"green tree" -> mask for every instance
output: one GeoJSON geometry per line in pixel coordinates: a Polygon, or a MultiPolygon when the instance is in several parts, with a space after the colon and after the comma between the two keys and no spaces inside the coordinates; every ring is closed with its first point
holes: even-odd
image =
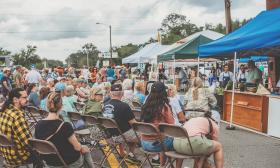
{"type": "Polygon", "coordinates": [[[0,47],[0,56],[6,56],[10,54],[11,54],[11,52],[0,47]]]}
{"type": "Polygon", "coordinates": [[[83,47],[82,45],[82,49],[70,54],[65,60],[67,64],[72,64],[74,67],[79,68],[84,67],[82,66],[87,65],[87,55],[88,53],[89,61],[89,66],[95,66],[98,59],[98,55],[99,51],[98,51],[96,46],[92,43],[86,43],[83,47]]]}
{"type": "MultiPolygon", "coordinates": [[[[83,46],[82,47],[82,51],[85,56],[87,56],[88,53],[89,61],[89,66],[95,66],[98,59],[98,55],[99,51],[98,51],[96,46],[92,43],[87,43],[83,46]]],[[[82,57],[82,60],[81,60],[83,63],[83,65],[87,65],[87,58],[82,57]]]]}
{"type": "MultiPolygon", "coordinates": [[[[219,23],[216,25],[215,26],[209,23],[206,23],[204,27],[205,30],[210,30],[218,32],[224,34],[226,34],[226,26],[221,23],[219,23]]],[[[232,21],[232,25],[233,31],[239,28],[244,25],[249,21],[252,19],[245,19],[241,21],[240,22],[237,18],[237,20],[232,21]]]]}
{"type": "Polygon", "coordinates": [[[119,53],[118,54],[119,58],[115,59],[114,62],[115,63],[118,65],[122,64],[121,63],[121,61],[122,59],[135,53],[139,50],[139,46],[131,43],[129,43],[129,44],[118,47],[113,50],[119,53]]]}
{"type": "Polygon", "coordinates": [[[159,30],[161,31],[162,37],[162,44],[171,44],[181,39],[199,31],[203,30],[203,27],[199,27],[194,24],[189,21],[191,20],[187,20],[186,16],[174,13],[170,13],[162,22],[161,27],[159,30]]]}
{"type": "Polygon", "coordinates": [[[36,46],[28,45],[27,45],[26,49],[24,49],[20,50],[20,52],[13,55],[12,58],[15,65],[21,65],[25,67],[29,67],[33,64],[36,64],[37,68],[41,68],[42,66],[42,62],[39,56],[36,54],[37,48],[36,46]]]}
{"type": "Polygon", "coordinates": [[[48,67],[53,68],[59,66],[63,66],[63,62],[59,60],[49,59],[44,58],[43,60],[42,58],[42,62],[46,62],[47,66],[48,67]]]}

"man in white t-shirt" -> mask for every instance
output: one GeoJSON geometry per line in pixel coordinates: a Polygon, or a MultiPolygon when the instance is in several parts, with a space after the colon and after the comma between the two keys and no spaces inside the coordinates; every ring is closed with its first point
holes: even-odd
{"type": "Polygon", "coordinates": [[[87,67],[85,65],[84,68],[83,67],[81,74],[82,72],[82,75],[86,81],[88,81],[90,73],[87,67]]]}
{"type": "Polygon", "coordinates": [[[35,83],[35,84],[39,84],[39,83],[41,80],[42,79],[40,73],[36,70],[34,65],[32,65],[31,68],[31,70],[27,73],[26,78],[26,82],[27,80],[28,84],[35,83]]]}

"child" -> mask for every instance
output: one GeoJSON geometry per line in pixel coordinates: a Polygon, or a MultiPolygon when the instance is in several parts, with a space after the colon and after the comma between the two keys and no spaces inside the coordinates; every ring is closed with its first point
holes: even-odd
{"type": "Polygon", "coordinates": [[[102,106],[103,96],[103,92],[101,88],[97,87],[93,88],[92,88],[90,92],[90,100],[87,102],[85,112],[87,114],[92,115],[97,117],[102,115],[102,106]]]}

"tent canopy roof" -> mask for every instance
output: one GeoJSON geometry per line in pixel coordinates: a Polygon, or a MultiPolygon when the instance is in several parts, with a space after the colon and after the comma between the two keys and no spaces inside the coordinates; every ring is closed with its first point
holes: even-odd
{"type": "Polygon", "coordinates": [[[280,11],[280,7],[272,10],[262,12],[258,15],[252,20],[240,28],[229,34],[217,40],[207,44],[201,45],[199,48],[199,56],[224,56],[230,54],[230,55],[236,52],[240,53],[239,55],[245,56],[252,55],[263,55],[280,54],[280,11]]]}
{"type": "Polygon", "coordinates": [[[206,30],[204,31],[198,32],[183,39],[176,42],[177,43],[182,44],[162,54],[158,57],[158,62],[171,60],[172,58],[173,60],[175,55],[175,59],[192,59],[198,57],[198,47],[199,45],[208,43],[219,38],[223,36],[224,35],[210,30],[206,30]]]}
{"type": "Polygon", "coordinates": [[[161,53],[166,51],[167,48],[169,48],[169,45],[162,45],[158,43],[150,43],[152,44],[148,44],[137,52],[127,57],[122,59],[122,63],[142,63],[151,61],[152,59],[156,59],[157,57],[157,55],[161,54],[161,53]]]}

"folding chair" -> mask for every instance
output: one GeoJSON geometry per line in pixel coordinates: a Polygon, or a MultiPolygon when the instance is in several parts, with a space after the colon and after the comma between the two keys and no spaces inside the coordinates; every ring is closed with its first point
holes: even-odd
{"type": "Polygon", "coordinates": [[[38,122],[40,120],[44,118],[45,117],[42,117],[40,113],[38,108],[33,106],[26,106],[25,109],[26,118],[28,121],[30,130],[32,133],[32,131],[35,127],[35,126],[38,122]]]}
{"type": "MultiPolygon", "coordinates": [[[[101,117],[97,118],[99,119],[100,123],[104,128],[109,129],[114,129],[118,130],[118,131],[120,135],[124,141],[126,146],[128,146],[128,143],[126,139],[123,135],[120,129],[119,128],[118,124],[112,119],[101,117]]],[[[106,153],[106,157],[103,160],[101,165],[103,165],[105,161],[106,160],[107,160],[110,155],[114,151],[121,157],[117,149],[117,146],[121,144],[117,143],[116,144],[112,138],[111,137],[110,139],[112,140],[108,141],[109,146],[111,150],[106,153]]],[[[128,156],[128,154],[126,154],[120,162],[118,167],[121,167],[122,164],[128,156]]]]}
{"type": "MultiPolygon", "coordinates": [[[[45,140],[34,139],[30,139],[29,142],[30,145],[32,146],[33,150],[37,151],[40,154],[46,155],[53,154],[57,156],[63,165],[64,168],[67,168],[68,166],[62,157],[57,149],[53,143],[45,140]]],[[[80,166],[83,167],[83,166],[84,165],[80,166]]]]}
{"type": "MultiPolygon", "coordinates": [[[[203,159],[205,162],[205,160],[207,157],[208,156],[200,155],[196,155],[194,154],[194,150],[190,142],[189,136],[186,129],[184,127],[175,125],[161,123],[160,125],[159,123],[159,129],[160,131],[163,135],[175,138],[178,138],[187,139],[191,150],[192,155],[187,155],[178,153],[175,151],[166,151],[165,154],[169,159],[169,167],[174,167],[173,164],[176,159],[203,159]],[[172,159],[173,157],[173,161],[172,159]]],[[[201,166],[195,168],[201,168],[203,167],[203,163],[201,166]]]]}
{"type": "Polygon", "coordinates": [[[82,139],[86,137],[84,136],[90,136],[90,130],[88,129],[84,129],[78,130],[75,125],[79,120],[83,120],[82,117],[82,115],[80,113],[76,112],[67,112],[68,115],[71,121],[76,134],[80,137],[78,138],[82,138],[80,139],[85,142],[85,139],[82,139]]]}
{"type": "Polygon", "coordinates": [[[48,113],[46,110],[40,109],[38,111],[40,114],[42,118],[43,118],[47,117],[48,113]]]}
{"type": "Polygon", "coordinates": [[[109,146],[108,145],[100,143],[100,141],[105,139],[106,137],[104,130],[102,129],[100,125],[101,125],[99,119],[94,116],[88,115],[82,115],[83,120],[84,120],[87,127],[90,131],[91,133],[90,138],[91,146],[90,151],[93,151],[93,149],[97,149],[96,148],[102,152],[104,156],[104,158],[102,158],[100,163],[94,163],[102,167],[102,163],[104,159],[106,156],[106,154],[103,149],[104,149],[109,146]]]}
{"type": "Polygon", "coordinates": [[[143,106],[139,103],[134,101],[132,101],[132,106],[133,104],[134,109],[139,110],[140,109],[141,111],[141,106],[143,106]]]}
{"type": "Polygon", "coordinates": [[[99,148],[100,146],[99,141],[105,138],[105,134],[101,128],[100,127],[100,123],[98,119],[98,118],[95,117],[90,115],[83,115],[81,116],[84,121],[87,128],[88,130],[89,128],[90,134],[90,139],[91,143],[90,144],[94,146],[97,145],[99,148]]]}
{"type": "MultiPolygon", "coordinates": [[[[160,134],[157,128],[152,124],[140,122],[136,122],[132,124],[132,127],[135,132],[136,135],[139,143],[141,143],[141,139],[139,138],[138,134],[153,135],[153,136],[156,135],[156,136],[160,135],[160,134]]],[[[156,155],[162,152],[154,152],[147,151],[142,148],[139,149],[144,153],[145,157],[145,160],[141,163],[140,167],[143,167],[147,160],[148,160],[150,166],[153,167],[153,166],[149,158],[150,155],[156,155]]],[[[162,147],[162,151],[164,150],[162,143],[162,141],[161,139],[159,140],[162,147]]]]}
{"type": "MultiPolygon", "coordinates": [[[[6,135],[2,134],[0,134],[0,146],[3,148],[12,148],[14,145],[11,140],[8,139],[6,135]]],[[[20,166],[24,166],[28,168],[30,166],[26,163],[27,164],[8,164],[4,159],[3,163],[5,167],[10,168],[15,168],[20,166]]],[[[15,154],[19,156],[17,152],[18,151],[14,151],[17,153],[15,154]]]]}
{"type": "Polygon", "coordinates": [[[133,109],[132,110],[132,111],[135,117],[135,120],[140,122],[141,116],[141,110],[133,109]]]}

